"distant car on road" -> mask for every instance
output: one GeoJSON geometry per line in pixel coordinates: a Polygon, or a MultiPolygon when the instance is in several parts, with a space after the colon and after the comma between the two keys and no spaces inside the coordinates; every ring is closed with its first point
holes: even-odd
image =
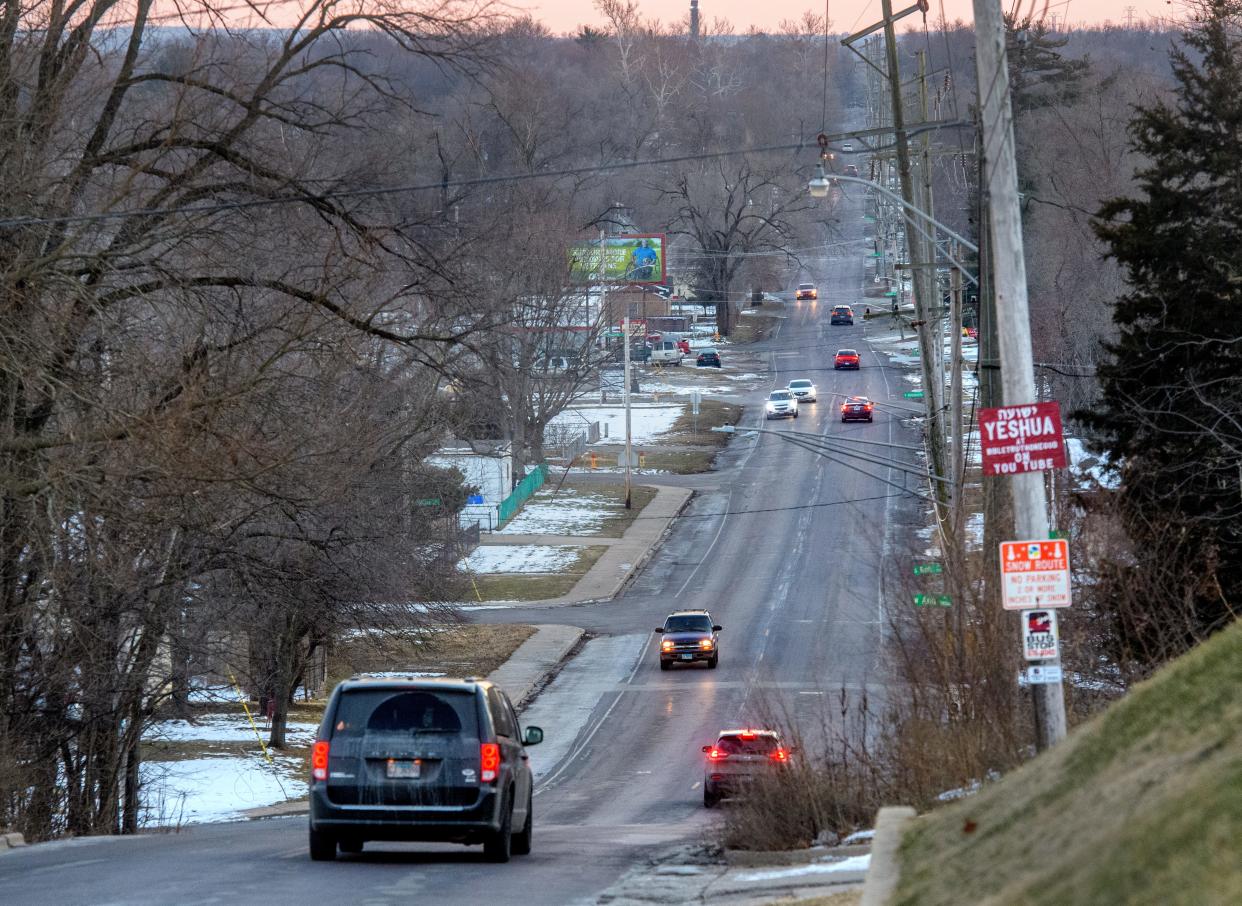
{"type": "Polygon", "coordinates": [[[842,150],[846,152],[853,152],[853,146],[851,141],[844,141],[842,144],[842,150]]]}
{"type": "Polygon", "coordinates": [[[855,165],[851,164],[844,167],[844,175],[859,178],[859,168],[855,165]]]}
{"type": "Polygon", "coordinates": [[[795,301],[812,300],[818,299],[818,292],[815,285],[811,283],[802,283],[797,286],[795,294],[795,301]]]}
{"type": "Polygon", "coordinates": [[[704,348],[699,351],[696,360],[696,367],[714,367],[718,368],[722,367],[721,359],[718,351],[713,348],[704,348]]]}
{"type": "Polygon", "coordinates": [[[799,402],[817,402],[817,392],[815,384],[808,379],[797,379],[790,382],[787,389],[792,393],[799,402]]]}
{"type": "Polygon", "coordinates": [[[851,306],[843,304],[835,306],[832,310],[830,318],[830,325],[834,326],[841,325],[853,326],[853,318],[854,314],[851,306]]]}
{"type": "Polygon", "coordinates": [[[702,750],[706,757],[703,786],[705,807],[714,808],[722,798],[738,795],[757,780],[788,765],[792,750],[784,748],[776,731],[763,729],[738,729],[721,731],[714,745],[703,745],[702,750]]]}
{"type": "Polygon", "coordinates": [[[860,357],[857,351],[853,349],[839,349],[834,358],[834,369],[839,370],[860,370],[860,357]]]}
{"type": "Polygon", "coordinates": [[[765,419],[787,417],[798,418],[798,400],[789,390],[775,390],[770,393],[765,406],[765,419]]]}
{"type": "Polygon", "coordinates": [[[663,626],[654,629],[661,635],[659,659],[661,670],[669,671],[674,663],[689,664],[700,661],[706,662],[708,669],[716,669],[719,660],[718,645],[718,634],[723,628],[713,623],[708,611],[700,609],[677,611],[669,614],[663,626]]]}
{"type": "Polygon", "coordinates": [[[357,854],[371,840],[430,841],[482,844],[488,860],[507,863],[511,854],[528,855],[532,844],[532,776],[525,748],[543,741],[542,729],[529,725],[523,733],[511,703],[499,687],[487,681],[397,677],[351,679],[338,684],[331,695],[311,751],[309,846],[311,860],[328,862],[340,851],[357,854]]]}
{"type": "Polygon", "coordinates": [[[841,422],[856,421],[872,422],[874,405],[871,401],[864,397],[854,397],[845,401],[841,407],[841,422]]]}

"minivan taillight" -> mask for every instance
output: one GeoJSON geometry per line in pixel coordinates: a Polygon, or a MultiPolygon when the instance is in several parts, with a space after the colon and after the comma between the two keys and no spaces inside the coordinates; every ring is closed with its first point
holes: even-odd
{"type": "Polygon", "coordinates": [[[314,743],[311,756],[312,779],[318,781],[326,781],[328,777],[328,767],[330,744],[327,740],[319,740],[314,743]]]}
{"type": "Polygon", "coordinates": [[[496,782],[501,762],[500,746],[496,743],[480,743],[480,778],[482,782],[496,782]]]}

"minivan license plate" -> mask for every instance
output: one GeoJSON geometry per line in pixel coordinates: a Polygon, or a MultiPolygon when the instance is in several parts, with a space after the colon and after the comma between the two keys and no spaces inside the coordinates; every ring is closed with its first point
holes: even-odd
{"type": "Polygon", "coordinates": [[[680,655],[682,660],[693,660],[694,655],[690,653],[685,653],[680,655]]]}
{"type": "Polygon", "coordinates": [[[387,778],[398,779],[418,779],[420,776],[421,766],[419,761],[405,761],[389,760],[386,765],[387,773],[387,778]]]}

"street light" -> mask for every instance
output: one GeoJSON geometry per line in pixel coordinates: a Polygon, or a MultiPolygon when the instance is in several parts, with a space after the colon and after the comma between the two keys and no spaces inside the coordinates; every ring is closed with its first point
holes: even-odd
{"type": "Polygon", "coordinates": [[[831,186],[831,182],[827,176],[822,161],[816,165],[816,174],[808,181],[808,191],[812,197],[822,198],[827,196],[831,186]]]}

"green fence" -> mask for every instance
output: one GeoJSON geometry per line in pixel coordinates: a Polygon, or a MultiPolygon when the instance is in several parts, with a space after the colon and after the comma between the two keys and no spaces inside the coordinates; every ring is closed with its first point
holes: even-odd
{"type": "Polygon", "coordinates": [[[524,502],[532,496],[545,482],[548,465],[541,463],[518,483],[511,494],[498,505],[498,522],[502,526],[513,517],[524,502]]]}

